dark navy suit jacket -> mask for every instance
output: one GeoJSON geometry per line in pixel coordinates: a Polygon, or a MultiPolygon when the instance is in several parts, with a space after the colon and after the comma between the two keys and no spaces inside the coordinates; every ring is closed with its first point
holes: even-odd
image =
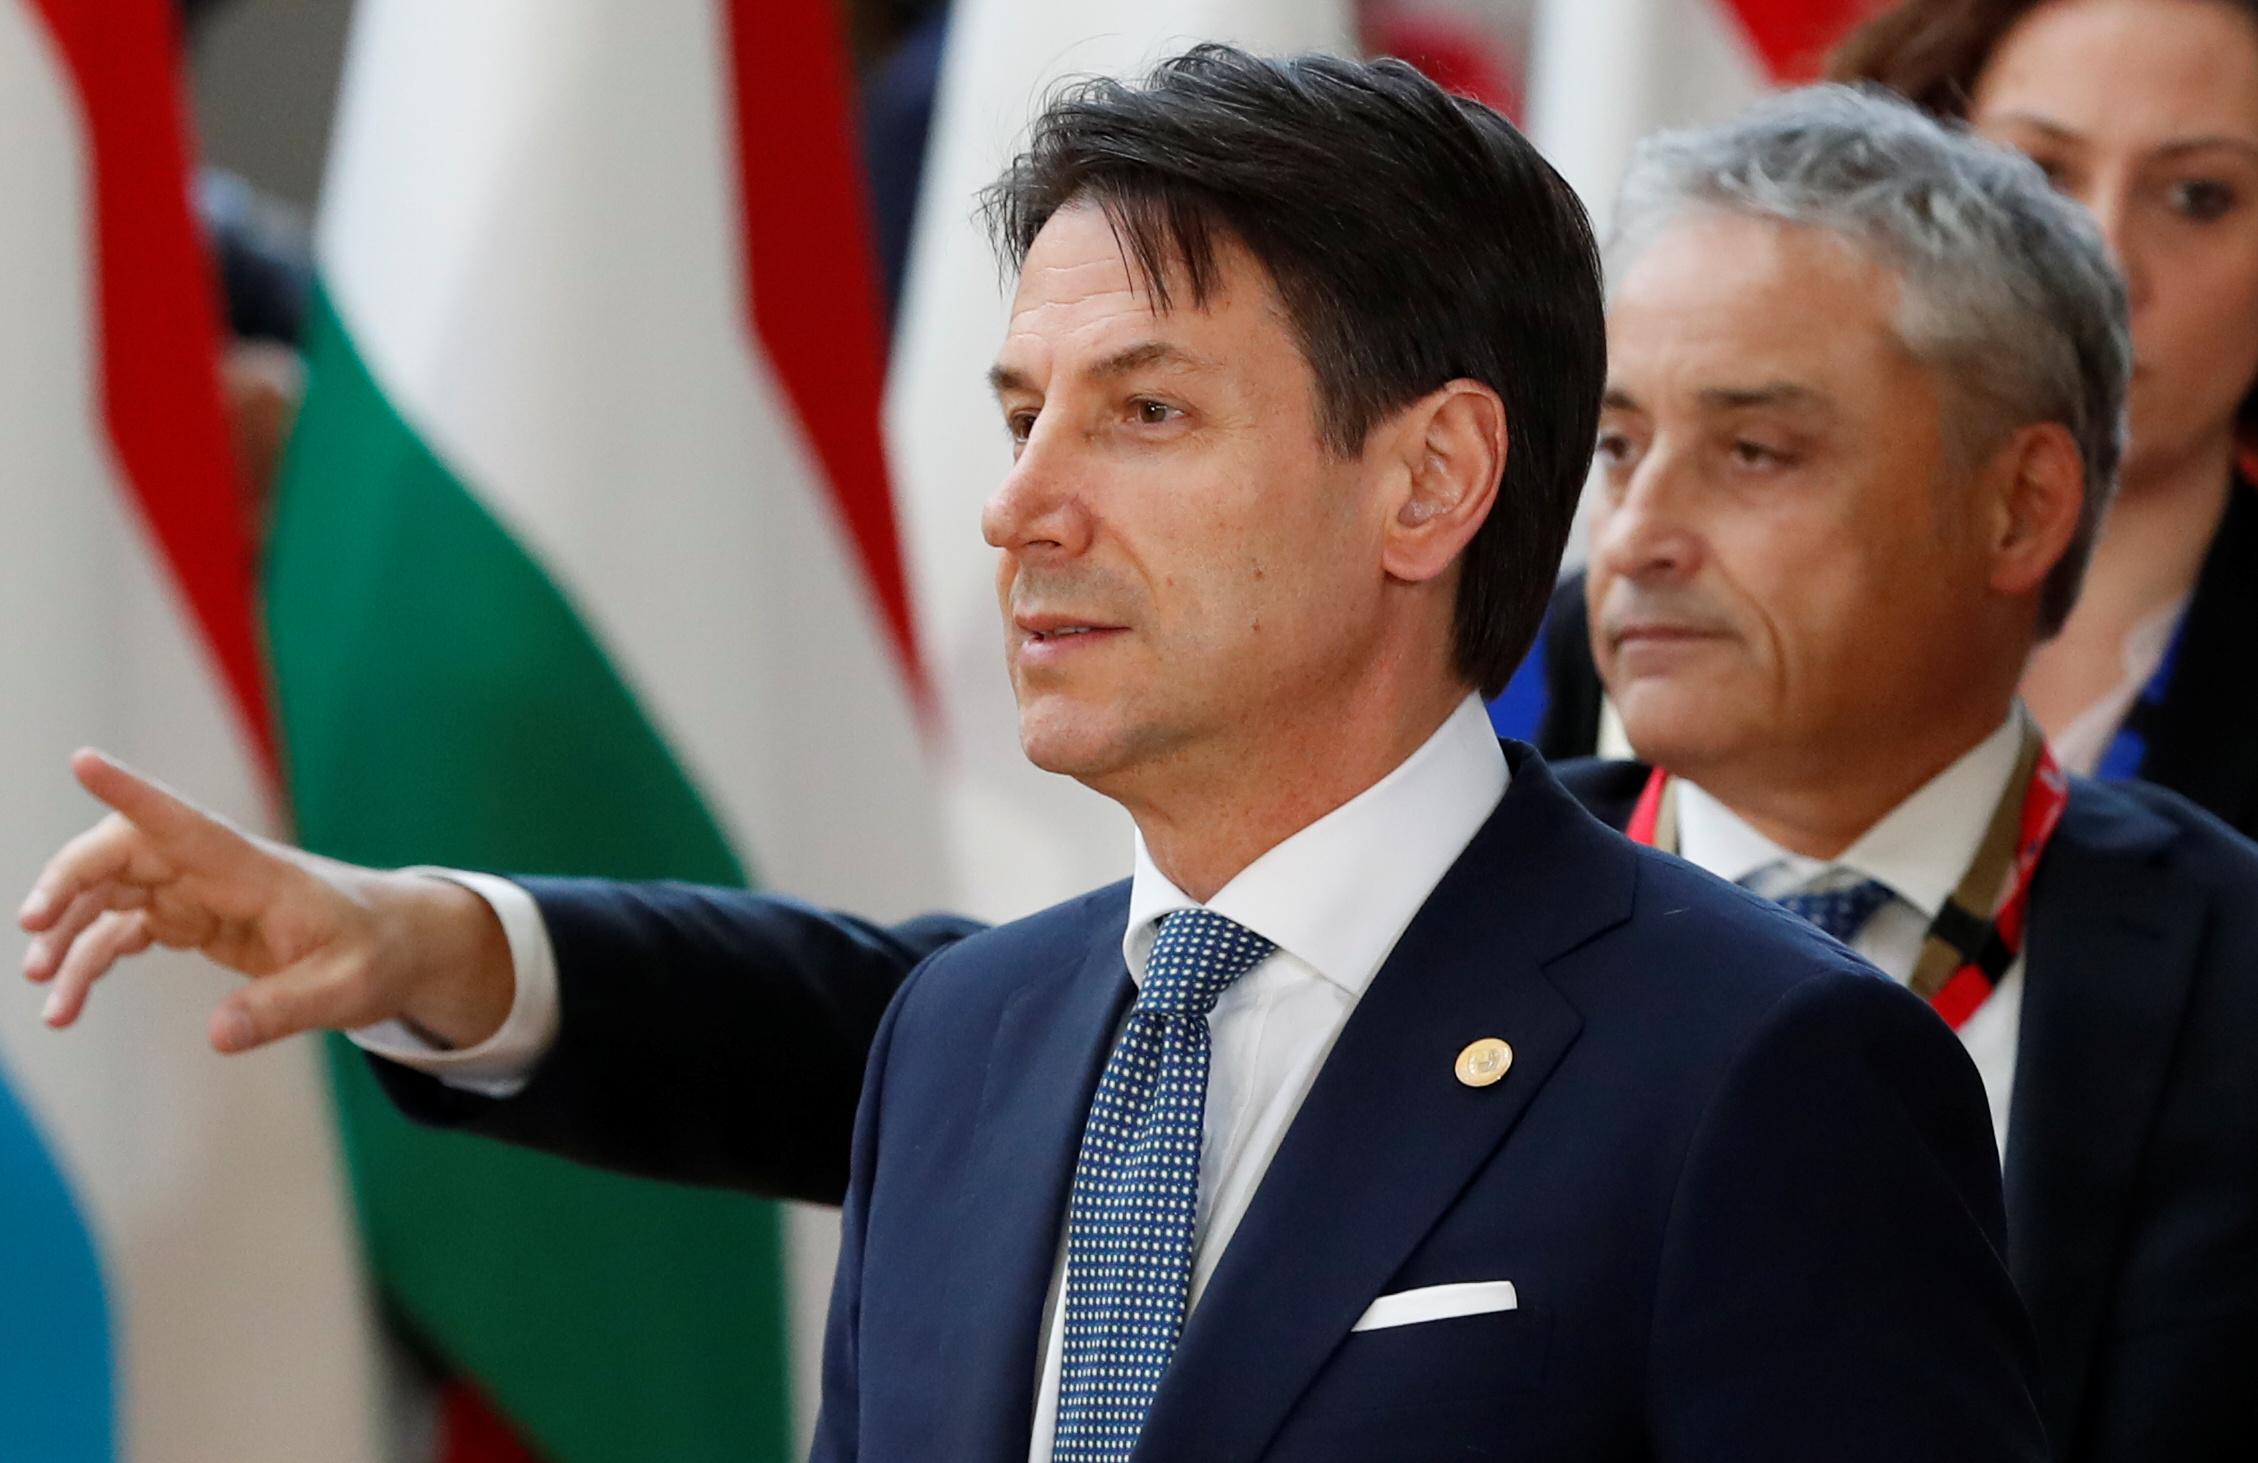
{"type": "MultiPolygon", "coordinates": [[[[1415,919],[1352,1014],[1188,1323],[1135,1455],[1155,1460],[1614,1459],[2023,1459],[2044,1457],[2025,1324],[2002,1261],[1997,1167],[1979,1081],[1954,1038],[1917,1000],[1781,910],[1605,831],[1522,748],[1506,798],[1415,919]],[[1428,1285],[1504,1279],[1518,1288],[1518,1310],[1351,1334],[1376,1296],[1428,1285]],[[1495,1087],[1461,1086],[1452,1063],[1466,1042],[1490,1035],[1514,1045],[1513,1067],[1495,1087]]],[[[1131,990],[1120,952],[1128,890],[1118,885],[942,950],[910,977],[878,1031],[863,1097],[830,1324],[817,1458],[1017,1463],[1027,1455],[1044,1319],[1082,1118],[1131,990]]]]}
{"type": "MultiPolygon", "coordinates": [[[[1954,1039],[1918,1001],[1782,911],[1609,833],[1577,807],[1525,747],[1505,800],[1421,911],[1353,1013],[1189,1322],[1137,1454],[1150,1459],[2034,1459],[2042,1457],[2033,1355],[2003,1261],[1999,1183],[1979,1081],[1954,1039]],[[1351,1334],[1353,1322],[1382,1293],[1482,1279],[1514,1282],[1518,1310],[1351,1334]],[[1457,1051],[1484,1035],[1513,1043],[1514,1066],[1496,1087],[1468,1089],[1452,1073],[1457,1051]]],[[[959,942],[960,924],[888,932],[738,895],[537,884],[563,966],[564,1042],[519,1098],[494,1106],[390,1073],[410,1110],[645,1172],[804,1193],[820,1187],[840,1081],[792,1081],[846,1068],[856,1026],[914,950],[937,949],[906,982],[879,1029],[864,1086],[828,1342],[818,1458],[1019,1463],[1028,1449],[1045,1309],[1086,1102],[1132,990],[1121,957],[1125,885],[959,942]]]]}
{"type": "MultiPolygon", "coordinates": [[[[2258,1452],[2258,1214],[2258,880],[2258,853],[2182,800],[2158,789],[2074,782],[2069,807],[2036,886],[2006,1180],[2011,1271],[2037,1323],[2048,1429],[2063,1463],[2239,1463],[2258,1452]]],[[[496,1105],[379,1063],[391,1091],[413,1114],[635,1172],[837,1203],[846,1190],[849,1129],[872,1035],[893,992],[917,961],[980,928],[968,921],[934,917],[887,930],[771,896],[674,886],[526,879],[542,908],[563,970],[561,1040],[521,1098],[496,1105]]],[[[1635,764],[1582,762],[1559,767],[1561,782],[1600,817],[1620,827],[1646,771],[1635,764]]]]}

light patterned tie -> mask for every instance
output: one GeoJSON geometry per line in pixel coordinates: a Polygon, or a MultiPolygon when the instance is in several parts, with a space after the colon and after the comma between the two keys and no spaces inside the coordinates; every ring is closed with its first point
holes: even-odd
{"type": "Polygon", "coordinates": [[[1205,1100],[1211,1053],[1210,1012],[1225,989],[1274,950],[1271,942],[1206,909],[1193,908],[1163,918],[1138,995],[1093,1096],[1072,1191],[1068,1220],[1063,1357],[1052,1463],[1117,1463],[1130,1457],[1183,1325],[1190,1285],[1205,1100]]]}
{"type": "Polygon", "coordinates": [[[1887,885],[1871,878],[1848,883],[1836,882],[1807,888],[1779,897],[1777,902],[1845,945],[1849,944],[1872,916],[1895,897],[1894,891],[1887,885]]]}

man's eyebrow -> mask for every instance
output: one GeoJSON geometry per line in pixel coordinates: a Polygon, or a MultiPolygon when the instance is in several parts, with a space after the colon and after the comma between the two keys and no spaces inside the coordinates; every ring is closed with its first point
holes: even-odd
{"type": "Polygon", "coordinates": [[[1733,410],[1760,407],[1783,407],[1825,410],[1833,405],[1824,394],[1811,388],[1790,382],[1771,382],[1753,386],[1707,387],[1696,394],[1705,407],[1717,410],[1733,410]]]}
{"type": "Polygon", "coordinates": [[[1107,379],[1152,366],[1165,366],[1180,369],[1198,369],[1210,363],[1171,343],[1160,340],[1148,340],[1127,347],[1094,363],[1086,373],[1094,379],[1107,379]]]}
{"type": "MultiPolygon", "coordinates": [[[[1123,348],[1088,366],[1083,373],[1090,379],[1107,380],[1142,369],[1156,367],[1190,371],[1209,367],[1213,363],[1166,341],[1147,340],[1123,348]]],[[[998,362],[987,373],[992,392],[1000,396],[1009,391],[1034,391],[1033,383],[1024,373],[1013,367],[998,362]]]]}

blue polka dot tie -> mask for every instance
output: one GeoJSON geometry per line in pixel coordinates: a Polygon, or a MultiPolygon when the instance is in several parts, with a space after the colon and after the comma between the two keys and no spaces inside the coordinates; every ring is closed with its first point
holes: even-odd
{"type": "Polygon", "coordinates": [[[1866,879],[1851,883],[1836,883],[1827,887],[1807,888],[1781,897],[1776,901],[1845,945],[1849,944],[1872,916],[1896,896],[1891,888],[1877,880],[1866,879]]]}
{"type": "Polygon", "coordinates": [[[1211,1053],[1210,1012],[1225,989],[1274,950],[1271,942],[1205,909],[1193,908],[1163,918],[1138,995],[1093,1096],[1072,1190],[1068,1220],[1063,1357],[1052,1463],[1119,1463],[1130,1456],[1183,1325],[1189,1295],[1205,1100],[1211,1053]]]}

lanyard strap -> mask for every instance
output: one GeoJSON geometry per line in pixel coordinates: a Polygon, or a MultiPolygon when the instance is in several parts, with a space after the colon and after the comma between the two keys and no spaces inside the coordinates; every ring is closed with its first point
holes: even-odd
{"type": "MultiPolygon", "coordinates": [[[[2029,888],[2046,845],[2058,825],[2067,801],[2067,781],[2027,713],[2017,766],[1987,824],[1986,831],[1962,879],[1930,925],[1909,984],[1956,1030],[1980,1006],[2019,956],[2025,933],[2029,888]],[[1994,911],[1988,919],[1974,912],[1982,908],[1994,911]]],[[[1679,842],[1674,778],[1658,767],[1649,777],[1625,831],[1634,841],[1675,853],[1679,842]]]]}

